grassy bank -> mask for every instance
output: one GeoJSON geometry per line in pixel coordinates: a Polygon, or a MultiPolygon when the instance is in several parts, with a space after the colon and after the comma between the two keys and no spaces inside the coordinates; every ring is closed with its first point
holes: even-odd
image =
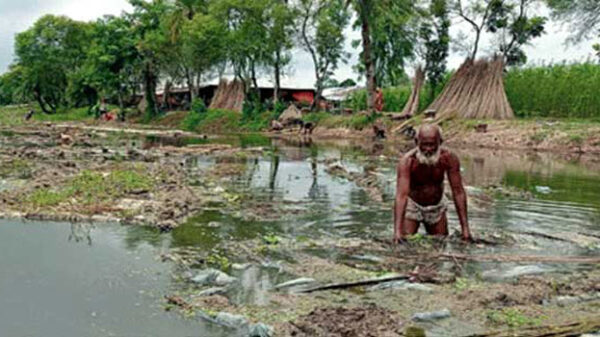
{"type": "Polygon", "coordinates": [[[44,122],[50,121],[51,122],[79,121],[91,121],[95,118],[88,113],[88,108],[79,108],[61,111],[55,114],[47,114],[39,112],[37,106],[31,105],[19,105],[17,106],[0,106],[0,126],[15,126],[22,125],[26,122],[25,117],[31,109],[38,111],[33,115],[32,119],[33,121],[44,122]]]}

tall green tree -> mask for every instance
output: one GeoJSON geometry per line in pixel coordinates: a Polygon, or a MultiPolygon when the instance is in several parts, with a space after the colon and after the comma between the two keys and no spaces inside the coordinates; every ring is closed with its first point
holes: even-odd
{"type": "Polygon", "coordinates": [[[345,28],[349,23],[350,15],[343,0],[300,0],[297,5],[298,21],[296,25],[301,42],[302,47],[309,53],[313,62],[316,81],[315,85],[316,89],[316,93],[312,108],[314,109],[321,98],[324,86],[333,75],[334,71],[338,68],[339,64],[347,59],[348,54],[344,49],[345,36],[343,32],[345,28]]]}
{"type": "Polygon", "coordinates": [[[398,84],[406,78],[404,70],[405,62],[414,56],[414,47],[417,37],[417,33],[415,17],[415,2],[408,0],[347,0],[347,4],[352,6],[356,13],[357,20],[354,27],[361,30],[360,46],[362,46],[361,57],[362,64],[359,65],[359,71],[365,75],[367,90],[367,109],[373,112],[375,99],[375,91],[378,85],[393,85],[398,84]]]}
{"type": "Polygon", "coordinates": [[[66,92],[69,85],[70,78],[82,65],[85,59],[85,49],[89,40],[89,25],[75,21],[63,16],[46,15],[38,20],[33,27],[17,35],[15,43],[16,62],[22,74],[22,86],[20,90],[27,98],[34,99],[45,113],[55,113],[60,106],[65,106],[67,102],[66,97],[66,92]]]}
{"type": "Polygon", "coordinates": [[[267,63],[269,56],[269,38],[267,27],[270,0],[256,0],[252,1],[240,0],[220,0],[211,3],[210,13],[226,26],[225,37],[228,46],[223,50],[236,77],[243,81],[247,91],[251,88],[258,88],[257,80],[259,73],[267,63]]]}
{"type": "Polygon", "coordinates": [[[449,52],[449,46],[450,42],[449,29],[451,25],[447,3],[447,0],[432,0],[429,5],[428,11],[426,16],[422,22],[419,34],[424,46],[425,72],[429,84],[430,92],[430,99],[433,100],[437,88],[441,82],[446,71],[446,63],[449,52]]]}
{"type": "Polygon", "coordinates": [[[158,116],[159,112],[155,96],[157,84],[160,75],[161,63],[166,41],[168,41],[168,37],[166,37],[162,19],[168,14],[171,9],[170,5],[164,0],[154,0],[147,2],[143,0],[129,0],[133,8],[133,12],[127,15],[127,19],[132,23],[132,34],[137,39],[136,46],[141,59],[141,73],[144,90],[144,95],[146,102],[146,118],[152,119],[158,116]]]}
{"type": "Polygon", "coordinates": [[[91,35],[91,42],[87,49],[87,58],[81,71],[80,76],[86,84],[93,88],[100,97],[116,99],[119,103],[121,111],[123,111],[125,99],[129,94],[133,94],[138,81],[141,56],[137,48],[137,41],[132,31],[132,26],[130,21],[123,17],[105,16],[94,23],[91,35]]]}
{"type": "Polygon", "coordinates": [[[273,68],[274,86],[274,101],[276,102],[280,99],[281,77],[285,68],[291,61],[291,55],[290,51],[293,46],[293,37],[294,31],[293,27],[294,21],[294,13],[291,7],[287,4],[287,0],[271,0],[271,5],[269,8],[270,13],[268,15],[269,20],[266,23],[269,46],[268,44],[269,54],[267,57],[267,63],[273,68]]]}
{"type": "Polygon", "coordinates": [[[26,95],[21,91],[24,89],[22,83],[24,82],[22,68],[17,65],[12,65],[7,72],[0,76],[0,105],[6,105],[20,103],[25,103],[28,99],[26,95]]]}
{"type": "Polygon", "coordinates": [[[498,51],[503,55],[506,65],[518,65],[526,63],[527,59],[526,55],[522,48],[526,44],[532,40],[542,35],[545,31],[546,18],[541,16],[530,16],[527,11],[536,0],[506,0],[501,4],[497,4],[497,9],[492,10],[492,15],[487,29],[496,36],[496,43],[498,51]]]}
{"type": "Polygon", "coordinates": [[[203,79],[207,79],[216,67],[226,61],[226,56],[224,52],[226,45],[226,29],[225,25],[211,14],[196,14],[193,19],[189,21],[184,25],[180,43],[180,57],[176,59],[183,72],[184,77],[192,93],[192,97],[196,97],[199,84],[203,79]]]}

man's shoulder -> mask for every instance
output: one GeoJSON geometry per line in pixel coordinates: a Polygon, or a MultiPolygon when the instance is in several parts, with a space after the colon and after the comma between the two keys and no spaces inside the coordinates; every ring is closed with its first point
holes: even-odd
{"type": "Polygon", "coordinates": [[[440,153],[440,161],[448,166],[452,166],[458,164],[459,162],[458,156],[452,151],[448,148],[442,147],[440,153]]]}
{"type": "Polygon", "coordinates": [[[399,165],[409,165],[415,157],[417,150],[418,149],[414,148],[401,156],[399,161],[399,165]]]}

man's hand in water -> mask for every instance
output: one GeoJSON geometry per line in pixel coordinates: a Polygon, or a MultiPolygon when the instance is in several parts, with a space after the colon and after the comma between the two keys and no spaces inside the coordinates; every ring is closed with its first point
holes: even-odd
{"type": "Polygon", "coordinates": [[[402,244],[406,242],[405,237],[404,235],[399,234],[395,234],[394,236],[393,243],[396,244],[402,244]]]}
{"type": "Polygon", "coordinates": [[[468,232],[462,234],[462,241],[466,243],[474,243],[474,241],[470,233],[468,232]]]}

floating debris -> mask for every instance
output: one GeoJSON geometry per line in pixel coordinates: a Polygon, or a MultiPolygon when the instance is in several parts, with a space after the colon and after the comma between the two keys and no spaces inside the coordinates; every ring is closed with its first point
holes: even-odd
{"type": "Polygon", "coordinates": [[[412,320],[417,321],[431,321],[443,319],[451,317],[451,312],[447,309],[442,309],[444,310],[430,312],[418,313],[417,313],[412,316],[412,320]]]}

